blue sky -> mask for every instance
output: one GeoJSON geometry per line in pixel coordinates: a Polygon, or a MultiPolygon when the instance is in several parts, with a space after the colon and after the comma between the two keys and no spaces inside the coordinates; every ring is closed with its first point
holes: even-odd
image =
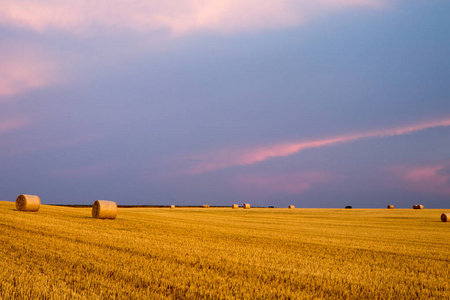
{"type": "Polygon", "coordinates": [[[389,204],[404,208],[420,202],[427,207],[446,208],[450,207],[450,83],[450,3],[446,1],[323,0],[231,1],[190,0],[186,1],[20,1],[0,0],[0,199],[13,201],[20,193],[38,194],[43,203],[90,204],[97,199],[109,199],[121,204],[227,205],[248,202],[256,206],[339,207],[384,207],[389,204]]]}

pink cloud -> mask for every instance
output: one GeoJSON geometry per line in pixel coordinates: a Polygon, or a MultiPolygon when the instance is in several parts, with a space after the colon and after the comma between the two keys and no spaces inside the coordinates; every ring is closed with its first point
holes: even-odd
{"type": "Polygon", "coordinates": [[[190,167],[179,171],[176,175],[193,174],[198,174],[219,169],[237,166],[249,165],[264,161],[272,158],[292,155],[306,149],[317,148],[343,143],[346,143],[367,138],[378,138],[408,134],[436,127],[446,127],[450,126],[450,118],[418,123],[406,126],[364,132],[360,132],[344,135],[340,135],[333,137],[307,141],[299,142],[292,142],[241,149],[224,149],[207,153],[201,153],[189,156],[190,158],[197,162],[190,167]]]}
{"type": "Polygon", "coordinates": [[[64,30],[78,34],[91,34],[96,31],[102,31],[116,32],[120,30],[140,32],[170,31],[174,36],[197,31],[210,31],[226,33],[231,33],[243,31],[252,31],[297,26],[305,21],[327,12],[349,7],[378,7],[385,4],[386,0],[270,0],[263,1],[253,0],[186,0],[182,1],[168,0],[137,0],[121,1],[117,0],[89,1],[85,0],[71,1],[3,0],[0,9],[0,22],[6,25],[31,29],[35,31],[42,32],[52,29],[64,30]]]}
{"type": "Polygon", "coordinates": [[[22,118],[14,118],[16,119],[12,119],[0,120],[0,133],[7,132],[24,126],[28,124],[29,124],[30,121],[26,119],[22,118]]]}
{"type": "Polygon", "coordinates": [[[414,191],[429,192],[443,194],[450,194],[450,164],[445,164],[422,166],[396,166],[384,168],[385,171],[393,175],[395,179],[390,182],[390,185],[414,191]]]}
{"type": "Polygon", "coordinates": [[[318,184],[334,181],[342,177],[341,176],[337,176],[328,172],[312,171],[307,172],[300,172],[284,174],[261,174],[239,175],[234,180],[234,185],[242,190],[246,190],[252,193],[275,194],[283,193],[284,194],[300,194],[318,184]]]}
{"type": "Polygon", "coordinates": [[[19,47],[13,47],[14,49],[5,50],[0,48],[0,98],[11,96],[22,93],[28,90],[45,87],[59,80],[56,75],[56,69],[55,65],[47,60],[39,58],[37,53],[30,50],[26,50],[19,47]]]}

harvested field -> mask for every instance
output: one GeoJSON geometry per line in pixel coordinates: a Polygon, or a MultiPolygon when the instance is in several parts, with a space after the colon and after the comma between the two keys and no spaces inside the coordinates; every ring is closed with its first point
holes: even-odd
{"type": "Polygon", "coordinates": [[[325,298],[332,299],[409,299],[450,299],[450,228],[448,223],[441,222],[440,215],[449,210],[427,209],[418,214],[410,209],[317,209],[253,208],[249,210],[233,210],[229,208],[178,208],[174,210],[159,208],[120,208],[116,220],[104,220],[91,218],[91,208],[78,208],[42,205],[37,213],[17,212],[14,202],[0,202],[0,299],[198,299],[256,299],[292,298],[299,299],[325,298]]]}

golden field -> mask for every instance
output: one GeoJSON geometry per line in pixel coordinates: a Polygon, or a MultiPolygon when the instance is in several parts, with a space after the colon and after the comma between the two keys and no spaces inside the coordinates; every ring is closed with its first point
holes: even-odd
{"type": "Polygon", "coordinates": [[[120,208],[116,220],[99,220],[91,217],[91,209],[42,205],[38,213],[18,212],[13,202],[0,201],[0,299],[275,299],[450,299],[450,223],[440,222],[440,214],[449,210],[427,209],[423,210],[403,209],[321,209],[253,208],[248,210],[225,208],[120,208]]]}

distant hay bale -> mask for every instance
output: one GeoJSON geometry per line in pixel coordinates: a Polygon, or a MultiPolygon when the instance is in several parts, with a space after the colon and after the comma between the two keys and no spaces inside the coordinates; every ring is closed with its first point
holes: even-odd
{"type": "Polygon", "coordinates": [[[40,199],[39,197],[35,195],[30,195],[22,194],[17,197],[15,204],[16,204],[16,209],[19,211],[30,211],[35,212],[33,211],[38,211],[40,207],[40,199]]]}
{"type": "Polygon", "coordinates": [[[244,205],[243,203],[243,208],[246,209],[250,209],[251,205],[250,207],[250,204],[246,203],[244,205]]]}
{"type": "Polygon", "coordinates": [[[293,205],[289,205],[288,208],[291,209],[295,209],[295,206],[293,205]]]}
{"type": "Polygon", "coordinates": [[[232,209],[238,209],[239,207],[239,205],[237,204],[232,204],[232,209]]]}
{"type": "Polygon", "coordinates": [[[394,205],[388,205],[387,208],[390,209],[394,209],[394,205]]]}
{"type": "Polygon", "coordinates": [[[104,200],[96,200],[93,205],[92,208],[92,216],[93,218],[104,219],[115,219],[117,215],[117,211],[118,211],[116,202],[104,200]]]}
{"type": "Polygon", "coordinates": [[[444,222],[449,222],[450,220],[450,213],[445,213],[441,215],[441,221],[444,222]]]}
{"type": "Polygon", "coordinates": [[[413,209],[422,209],[425,207],[422,205],[413,205],[413,209]]]}
{"type": "Polygon", "coordinates": [[[345,209],[352,209],[352,206],[345,206],[345,209]]]}
{"type": "Polygon", "coordinates": [[[203,204],[203,208],[210,208],[210,205],[205,204],[204,206],[203,204]]]}
{"type": "Polygon", "coordinates": [[[175,205],[171,205],[170,208],[171,209],[175,209],[175,205]]]}
{"type": "Polygon", "coordinates": [[[274,206],[269,206],[269,208],[274,208],[274,206]]]}

